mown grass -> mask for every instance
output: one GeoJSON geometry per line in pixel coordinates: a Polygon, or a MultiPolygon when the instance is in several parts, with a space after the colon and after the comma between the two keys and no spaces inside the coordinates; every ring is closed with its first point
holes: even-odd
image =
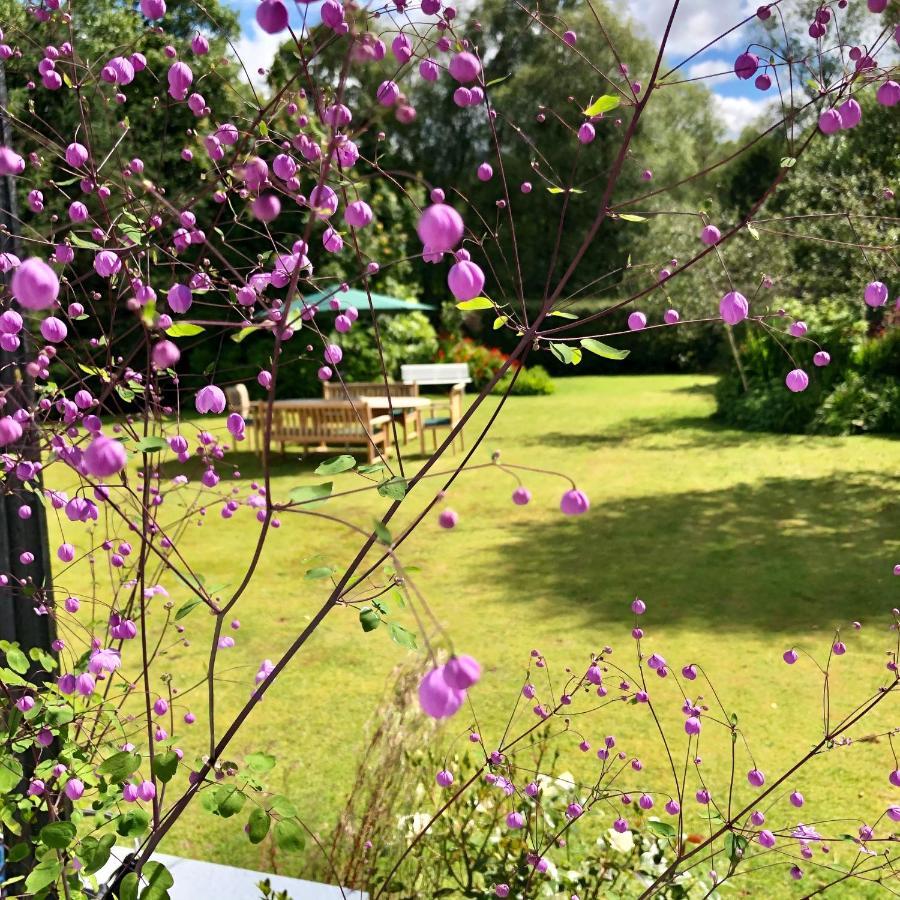
{"type": "MultiPolygon", "coordinates": [[[[535,498],[524,509],[509,502],[515,481],[494,468],[462,476],[445,499],[461,516],[456,530],[441,530],[433,513],[402,549],[404,563],[421,567],[415,581],[458,647],[482,660],[484,680],[473,692],[482,732],[490,745],[502,731],[533,646],[545,653],[558,673],[564,665],[582,666],[589,653],[609,643],[625,658],[631,650],[629,602],[637,594],[648,603],[646,649],[662,652],[673,666],[701,660],[728,707],[737,711],[759,767],[772,774],[811,747],[821,730],[821,684],[809,664],[786,667],[780,653],[791,644],[823,657],[833,628],[860,619],[864,629],[846,633],[851,652],[839,661],[832,679],[833,707],[846,712],[879,682],[890,641],[886,613],[900,602],[900,580],[890,573],[900,554],[900,510],[897,503],[898,444],[893,440],[744,434],[712,424],[711,379],[690,376],[561,379],[552,397],[511,398],[473,461],[485,463],[496,448],[504,461],[564,471],[591,497],[591,513],[573,520],[557,510],[564,482],[536,474],[525,479],[535,498]]],[[[232,747],[232,759],[257,748],[278,756],[269,787],[293,798],[310,827],[324,830],[336,818],[358,763],[365,727],[395,667],[410,655],[388,639],[384,628],[364,635],[354,610],[338,609],[329,615],[250,719],[232,747]]],[[[305,571],[326,563],[341,569],[354,557],[360,540],[352,531],[325,520],[289,515],[268,543],[253,581],[234,611],[241,624],[235,647],[219,653],[218,733],[247,698],[260,660],[278,658],[327,597],[329,582],[304,579],[305,571]]],[[[848,805],[876,816],[889,801],[890,749],[881,740],[825,755],[799,783],[808,799],[803,821],[816,820],[848,805]]],[[[248,843],[239,822],[214,819],[196,803],[163,845],[168,852],[303,875],[301,862],[248,843]]],[[[226,523],[213,509],[179,541],[180,550],[207,582],[237,584],[251,556],[258,526],[247,508],[226,523]]],[[[190,646],[165,652],[154,666],[154,678],[170,672],[181,689],[202,680],[212,621],[198,609],[183,621],[190,646]]],[[[664,779],[663,758],[649,719],[629,711],[590,729],[593,744],[614,727],[621,746],[645,759],[648,783],[664,779]]],[[[323,510],[367,527],[389,502],[370,491],[327,503],[323,510]]],[[[271,485],[279,500],[294,486],[324,480],[311,472],[317,461],[275,460],[271,485]]],[[[182,699],[198,715],[198,724],[176,735],[188,754],[203,752],[207,736],[203,688],[182,699]]],[[[427,487],[410,494],[392,528],[396,535],[431,494],[427,487]]],[[[704,747],[705,769],[727,766],[730,741],[704,747]]],[[[251,454],[237,453],[242,495],[260,471],[251,454]]],[[[491,397],[466,431],[471,442],[499,401],[491,397]]],[[[895,703],[862,731],[897,724],[895,703]]],[[[664,721],[678,728],[678,705],[673,696],[664,721]]],[[[178,606],[187,598],[174,581],[165,580],[178,606]]],[[[358,485],[357,475],[336,476],[336,487],[358,485]]],[[[400,622],[418,631],[409,610],[396,612],[400,622]]],[[[765,896],[778,896],[784,888],[763,881],[765,896]]],[[[571,764],[587,775],[593,754],[571,764]]],[[[459,721],[447,727],[448,741],[468,723],[459,721]]],[[[734,882],[752,895],[757,881],[734,882]]]]}

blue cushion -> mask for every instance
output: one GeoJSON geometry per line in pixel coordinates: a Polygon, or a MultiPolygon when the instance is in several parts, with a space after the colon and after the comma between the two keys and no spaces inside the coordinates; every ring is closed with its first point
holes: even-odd
{"type": "Polygon", "coordinates": [[[434,427],[444,425],[450,425],[451,421],[449,417],[436,417],[425,419],[423,424],[427,427],[434,427]]]}

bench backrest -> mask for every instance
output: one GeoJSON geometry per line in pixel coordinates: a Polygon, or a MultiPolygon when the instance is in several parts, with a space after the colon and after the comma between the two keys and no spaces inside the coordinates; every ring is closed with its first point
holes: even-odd
{"type": "MultiPolygon", "coordinates": [[[[275,406],[272,411],[272,441],[282,440],[282,436],[293,439],[302,438],[325,440],[330,437],[343,438],[352,435],[364,436],[373,431],[371,410],[365,405],[354,406],[351,402],[335,400],[326,403],[292,406],[275,406]]],[[[260,404],[257,410],[259,420],[264,422],[265,404],[260,404]]]]}
{"type": "MultiPolygon", "coordinates": [[[[325,399],[344,399],[348,394],[352,397],[386,396],[387,390],[384,381],[373,381],[369,382],[349,382],[343,383],[323,382],[323,395],[325,399]]],[[[407,384],[391,381],[388,385],[391,397],[400,397],[419,396],[418,384],[407,384]]]]}
{"type": "Polygon", "coordinates": [[[404,382],[422,385],[437,384],[463,384],[471,382],[468,363],[440,363],[438,364],[410,364],[401,366],[401,377],[404,382]]]}

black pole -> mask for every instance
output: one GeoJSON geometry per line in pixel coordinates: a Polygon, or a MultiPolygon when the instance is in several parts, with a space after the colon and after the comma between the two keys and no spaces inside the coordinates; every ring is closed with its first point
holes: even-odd
{"type": "MultiPolygon", "coordinates": [[[[16,470],[0,475],[0,570],[10,581],[0,587],[0,639],[17,642],[25,654],[34,647],[51,654],[56,632],[52,610],[52,575],[50,551],[41,475],[16,470]],[[31,517],[22,517],[19,511],[24,505],[31,509],[31,517]],[[33,555],[33,561],[23,564],[22,555],[25,551],[33,555]]],[[[6,401],[0,414],[12,415],[19,409],[33,410],[34,384],[26,369],[31,343],[26,329],[20,333],[21,345],[14,351],[0,350],[0,394],[6,401]]],[[[0,253],[20,254],[16,187],[14,176],[1,176],[0,181],[0,253]]],[[[15,445],[2,449],[32,464],[39,463],[41,458],[39,435],[33,424],[26,422],[21,440],[15,445]]],[[[12,134],[7,112],[8,99],[4,63],[0,58],[0,144],[12,147],[12,134]]],[[[6,876],[27,875],[34,861],[30,856],[16,864],[7,865],[6,876]]],[[[51,676],[41,667],[33,663],[27,677],[38,682],[51,676]]],[[[29,841],[31,831],[42,823],[24,823],[18,841],[29,841]]],[[[23,759],[26,781],[33,769],[34,759],[23,759]]],[[[9,287],[10,274],[0,274],[0,282],[9,287]]],[[[9,298],[5,308],[15,308],[16,304],[9,298]]]]}

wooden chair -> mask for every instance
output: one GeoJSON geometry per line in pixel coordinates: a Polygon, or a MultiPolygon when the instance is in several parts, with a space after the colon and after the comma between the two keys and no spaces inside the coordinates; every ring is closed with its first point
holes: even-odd
{"type": "MultiPolygon", "coordinates": [[[[323,397],[327,399],[342,400],[348,397],[357,398],[376,396],[387,396],[389,387],[390,397],[419,397],[419,385],[393,381],[389,381],[386,386],[384,381],[369,381],[367,382],[323,382],[323,397]]],[[[408,443],[410,430],[415,430],[417,418],[417,410],[399,410],[393,410],[393,417],[402,427],[404,444],[408,443]]]]}
{"type": "MultiPolygon", "coordinates": [[[[279,444],[283,455],[288,444],[301,445],[305,452],[325,452],[353,447],[365,448],[368,462],[373,463],[379,456],[377,448],[381,446],[383,455],[390,453],[390,415],[374,416],[368,405],[335,400],[289,403],[279,402],[272,409],[270,445],[279,444]]],[[[266,403],[258,403],[254,411],[255,428],[258,448],[262,449],[265,432],[266,403]]]]}
{"type": "MultiPolygon", "coordinates": [[[[447,402],[442,401],[432,404],[422,422],[422,429],[420,435],[420,446],[422,454],[425,455],[425,430],[431,430],[433,443],[433,449],[437,450],[437,430],[445,426],[451,430],[461,421],[464,392],[464,384],[457,384],[452,387],[447,402]]],[[[461,449],[465,450],[463,430],[459,430],[458,436],[460,441],[461,449]]],[[[451,445],[455,453],[455,437],[451,445]]]]}

